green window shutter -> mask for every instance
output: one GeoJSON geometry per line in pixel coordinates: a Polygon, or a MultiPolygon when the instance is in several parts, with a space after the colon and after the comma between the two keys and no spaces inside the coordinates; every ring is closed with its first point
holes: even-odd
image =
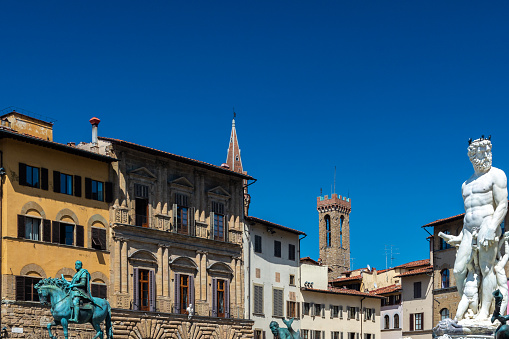
{"type": "Polygon", "coordinates": [[[106,203],[110,203],[113,202],[113,183],[111,182],[105,182],[105,201],[106,203]]]}
{"type": "Polygon", "coordinates": [[[82,183],[81,176],[74,175],[74,195],[77,197],[81,197],[82,195],[82,183]]]}
{"type": "Polygon", "coordinates": [[[48,190],[48,169],[44,168],[41,168],[41,189],[46,190],[48,190]]]}
{"type": "Polygon", "coordinates": [[[60,172],[56,171],[53,171],[53,184],[54,192],[60,193],[60,187],[61,189],[60,180],[60,172]]]}
{"type": "Polygon", "coordinates": [[[19,184],[24,186],[27,185],[26,180],[26,164],[22,163],[19,163],[19,184]]]}
{"type": "Polygon", "coordinates": [[[51,220],[44,219],[43,221],[43,225],[42,240],[45,242],[51,242],[51,238],[52,234],[51,231],[51,220]]]}
{"type": "Polygon", "coordinates": [[[84,226],[78,225],[76,225],[76,246],[83,247],[84,247],[84,226]]]}
{"type": "Polygon", "coordinates": [[[85,178],[85,198],[87,199],[91,199],[92,197],[92,179],[88,178],[85,178]]]}
{"type": "Polygon", "coordinates": [[[26,217],[23,215],[18,215],[18,219],[17,217],[18,223],[18,238],[25,238],[26,234],[25,235],[26,230],[25,227],[26,217]]]}

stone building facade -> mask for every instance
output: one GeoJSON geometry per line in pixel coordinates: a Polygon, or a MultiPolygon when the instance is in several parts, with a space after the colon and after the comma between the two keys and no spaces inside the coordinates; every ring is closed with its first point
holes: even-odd
{"type": "Polygon", "coordinates": [[[341,272],[350,271],[350,244],[349,221],[349,215],[351,211],[351,202],[349,198],[343,197],[333,193],[330,199],[326,194],[324,197],[317,197],[317,208],[319,216],[319,244],[320,256],[322,263],[330,268],[329,279],[337,278],[341,272]]]}
{"type": "MultiPolygon", "coordinates": [[[[244,180],[253,180],[250,176],[227,169],[121,140],[100,137],[97,144],[97,152],[111,156],[119,160],[112,165],[112,175],[115,179],[113,190],[114,200],[110,207],[111,233],[111,285],[115,292],[110,301],[113,307],[127,310],[187,314],[186,310],[191,304],[196,316],[214,318],[244,318],[244,276],[242,254],[242,234],[244,222],[244,180]]],[[[92,147],[84,143],[83,148],[92,147]]]]}

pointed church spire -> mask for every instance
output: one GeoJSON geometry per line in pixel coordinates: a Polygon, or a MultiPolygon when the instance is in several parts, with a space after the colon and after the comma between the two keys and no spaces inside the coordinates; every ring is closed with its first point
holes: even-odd
{"type": "Polygon", "coordinates": [[[242,164],[240,152],[235,125],[235,121],[236,113],[234,112],[234,116],[232,122],[232,127],[229,145],[227,156],[226,164],[229,166],[230,170],[240,173],[243,173],[243,169],[242,164]]]}

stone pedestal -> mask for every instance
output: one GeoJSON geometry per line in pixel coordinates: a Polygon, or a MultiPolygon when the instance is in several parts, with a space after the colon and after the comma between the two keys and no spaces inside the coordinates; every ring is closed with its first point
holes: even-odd
{"type": "Polygon", "coordinates": [[[464,338],[481,339],[490,339],[494,338],[494,332],[500,324],[497,320],[493,325],[489,320],[480,321],[472,320],[471,319],[463,320],[457,323],[451,319],[446,319],[439,322],[437,326],[433,330],[433,338],[438,339],[460,339],[464,338]]]}

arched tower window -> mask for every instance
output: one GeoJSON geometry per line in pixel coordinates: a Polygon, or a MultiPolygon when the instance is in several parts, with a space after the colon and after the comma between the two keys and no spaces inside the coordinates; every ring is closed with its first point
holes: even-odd
{"type": "Polygon", "coordinates": [[[398,328],[400,327],[399,324],[399,316],[400,315],[396,314],[394,316],[394,328],[398,328]]]}
{"type": "Polygon", "coordinates": [[[344,216],[341,216],[340,219],[340,245],[341,249],[343,246],[342,239],[343,241],[342,237],[343,227],[344,220],[344,216]]]}
{"type": "Polygon", "coordinates": [[[450,274],[448,269],[445,269],[441,271],[441,288],[448,288],[450,284],[450,274]]]}
{"type": "MultiPolygon", "coordinates": [[[[447,249],[451,247],[443,238],[440,238],[440,250],[447,249]]],[[[451,233],[448,231],[443,231],[443,233],[448,235],[451,233]]]]}
{"type": "Polygon", "coordinates": [[[325,219],[326,235],[326,245],[327,247],[331,247],[331,228],[330,217],[331,216],[327,215],[323,218],[325,219]]]}
{"type": "Polygon", "coordinates": [[[388,315],[385,315],[384,318],[384,329],[389,329],[390,320],[388,315]]]}
{"type": "Polygon", "coordinates": [[[443,308],[440,312],[441,320],[443,320],[449,318],[449,310],[447,308],[443,308]]]}

